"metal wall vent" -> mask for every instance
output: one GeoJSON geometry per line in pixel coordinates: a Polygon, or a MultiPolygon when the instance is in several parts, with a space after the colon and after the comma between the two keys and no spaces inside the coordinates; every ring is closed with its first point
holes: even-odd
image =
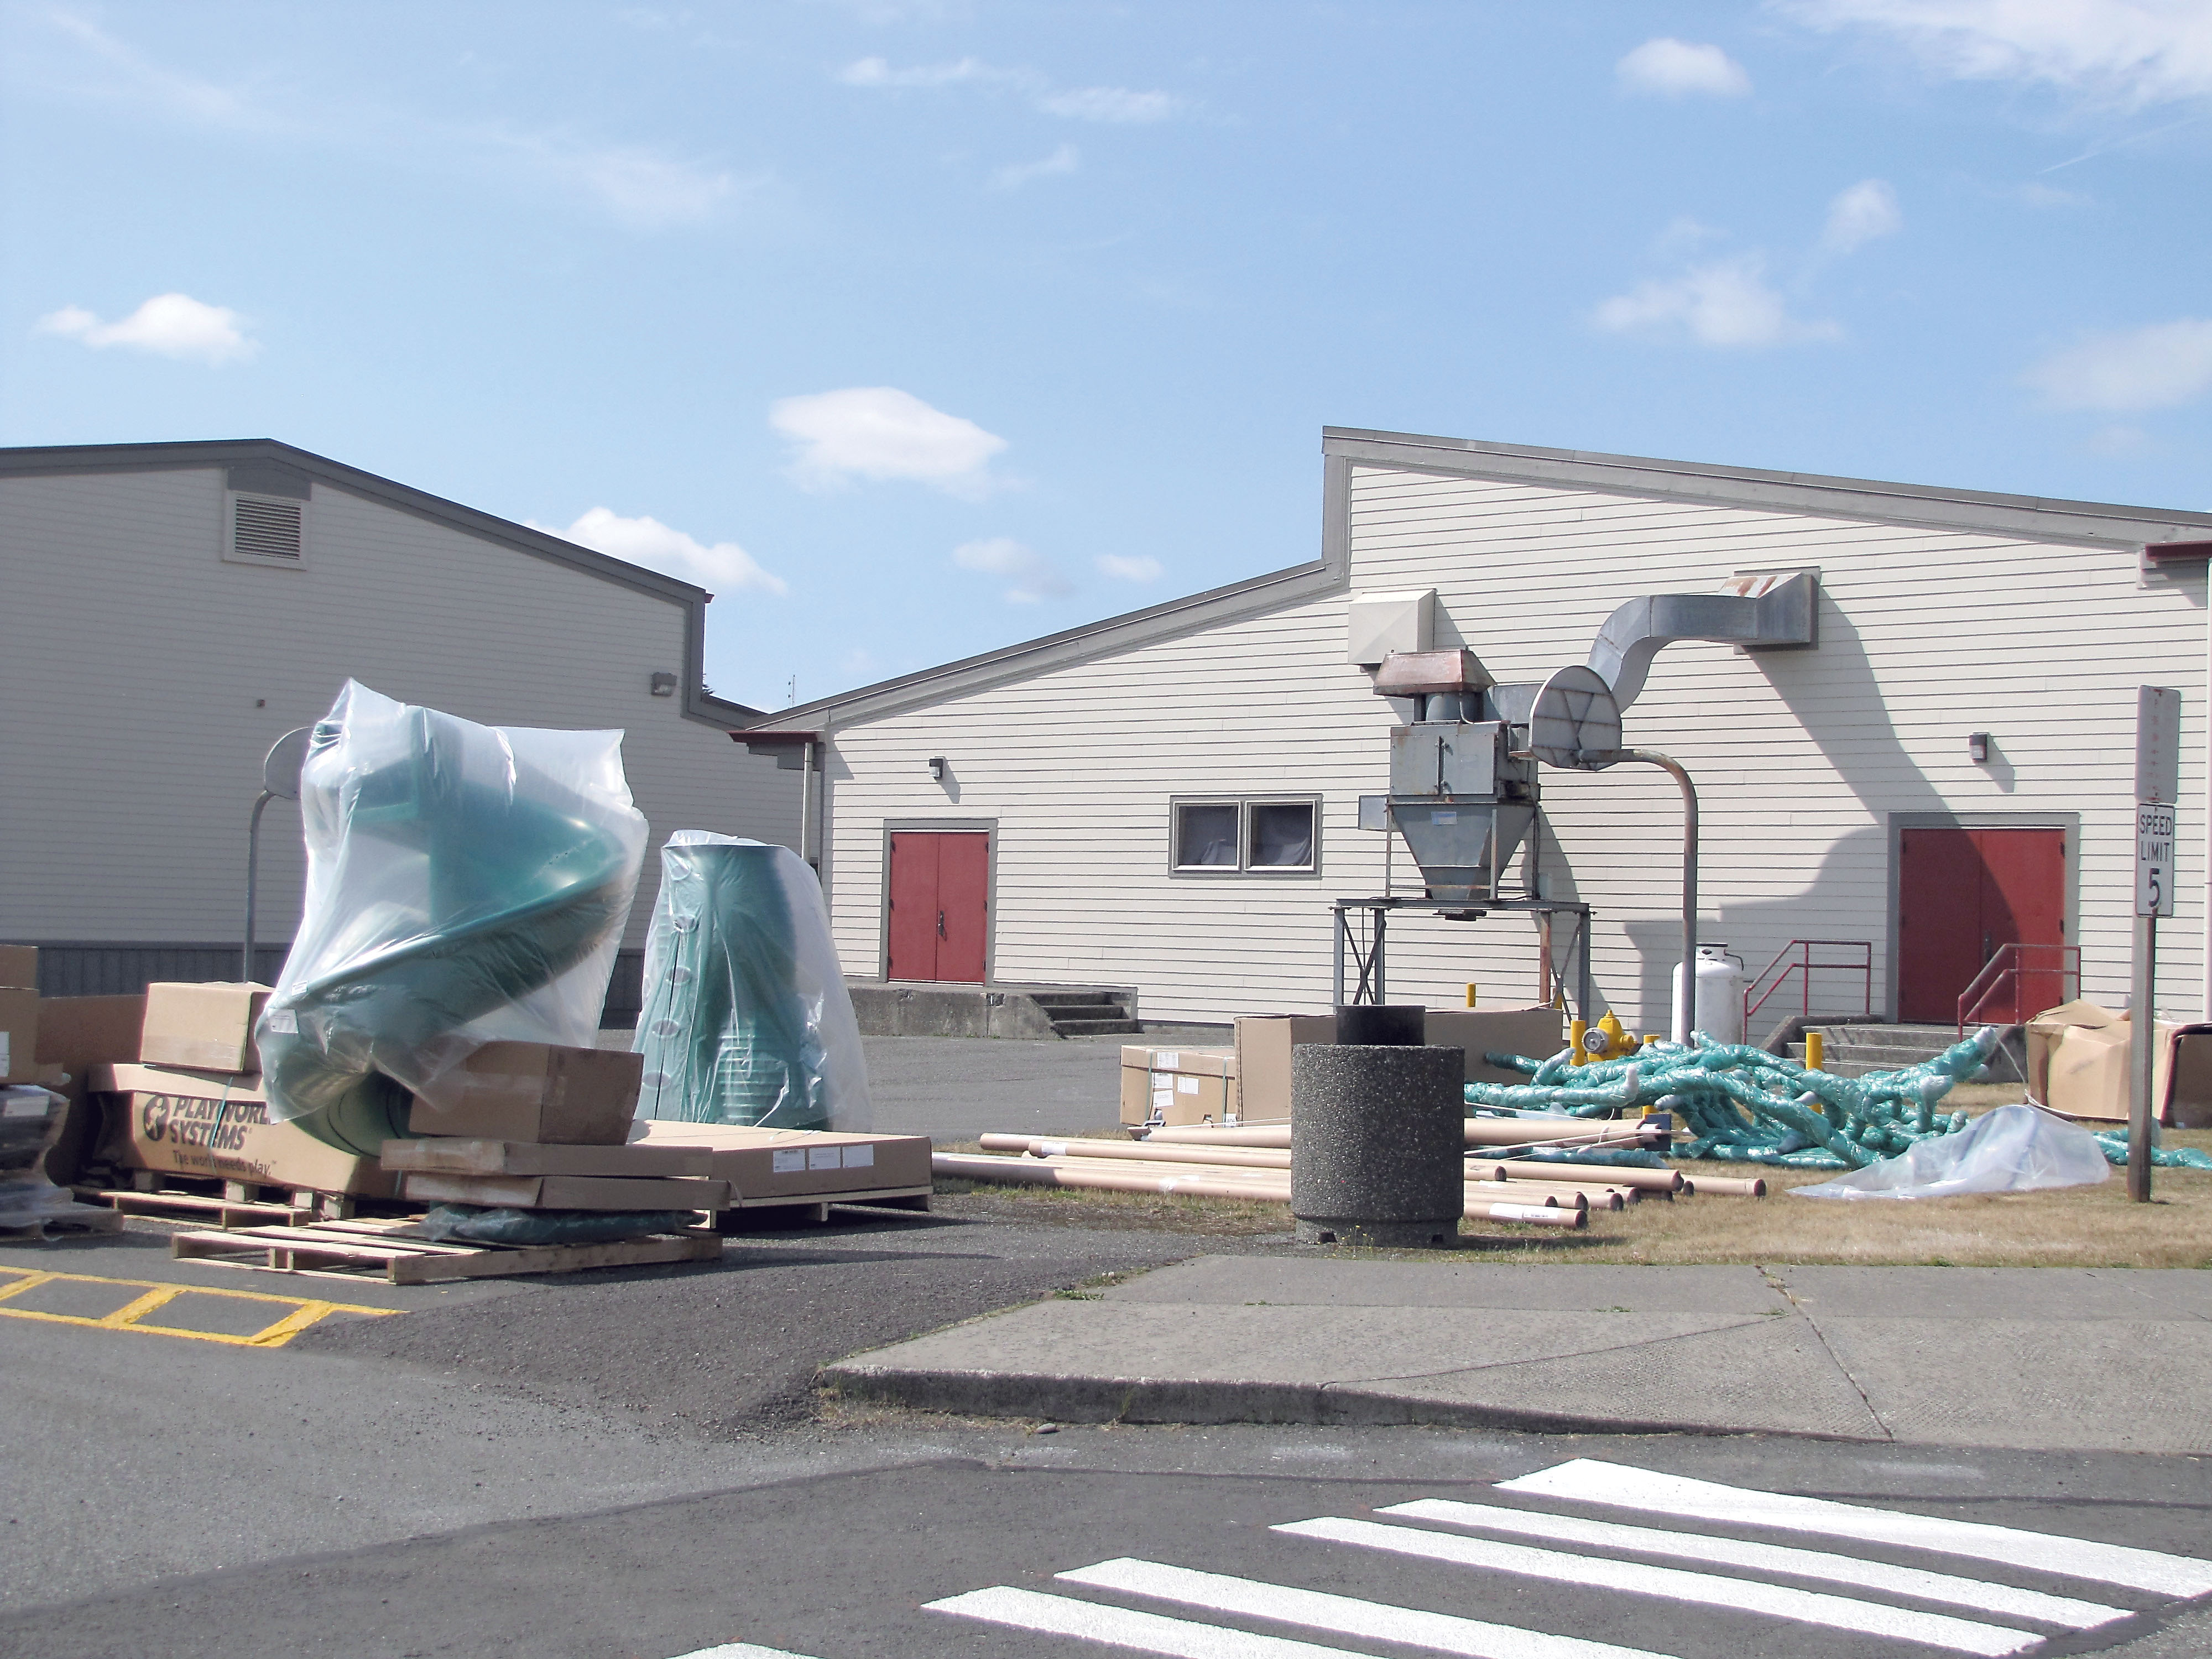
{"type": "Polygon", "coordinates": [[[240,495],[234,501],[232,552],[245,557],[300,559],[303,549],[304,502],[240,495]]]}

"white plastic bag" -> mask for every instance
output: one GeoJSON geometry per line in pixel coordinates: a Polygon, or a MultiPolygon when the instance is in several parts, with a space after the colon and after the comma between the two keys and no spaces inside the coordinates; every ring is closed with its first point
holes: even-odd
{"type": "Polygon", "coordinates": [[[645,1058],[638,1117],[805,1130],[866,1131],[872,1122],[864,1054],[818,879],[801,858],[782,846],[694,830],[672,833],[661,854],[663,878],[647,939],[643,979],[643,1006],[633,1047],[645,1058]]]}
{"type": "Polygon", "coordinates": [[[2031,1105],[2008,1105],[1991,1110],[1957,1133],[1919,1140],[1904,1153],[1815,1185],[1790,1188],[1794,1195],[1849,1200],[1929,1198],[2094,1184],[2108,1179],[2109,1167],[2102,1149],[2087,1131],[2031,1105]]]}
{"type": "Polygon", "coordinates": [[[493,727],[393,701],[350,680],[314,732],[301,773],[301,802],[309,864],[302,922],[257,1031],[270,1115],[364,1153],[404,1131],[408,1091],[437,1099],[441,1079],[477,1046],[498,1039],[590,1047],[642,863],[648,826],[632,802],[620,759],[621,732],[493,727]]]}

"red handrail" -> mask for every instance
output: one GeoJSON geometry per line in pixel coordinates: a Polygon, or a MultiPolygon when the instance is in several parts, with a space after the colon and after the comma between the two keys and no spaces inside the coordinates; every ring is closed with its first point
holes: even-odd
{"type": "Polygon", "coordinates": [[[1747,982],[1744,994],[1746,1038],[1748,1042],[1753,1015],[1796,974],[1801,988],[1801,1019],[1810,1019],[1810,991],[1812,974],[1816,971],[1856,972],[1863,975],[1863,1018],[1871,1018],[1872,944],[1863,940],[1795,939],[1789,942],[1759,973],[1747,982]],[[1815,961],[1814,951],[1822,949],[1858,952],[1857,961],[1815,961]]]}
{"type": "MultiPolygon", "coordinates": [[[[2010,982],[2012,1018],[2006,1024],[2015,1024],[2030,1016],[2022,1013],[2022,990],[2028,977],[2049,975],[2061,981],[2072,979],[2074,999],[2080,995],[2080,946],[2068,945],[2014,942],[2000,945],[1957,999],[1957,1029],[1961,1038],[1968,1023],[1980,1023],[1980,1016],[2001,988],[2010,982]],[[2033,951],[2057,952],[2057,964],[2045,967],[2030,966],[2025,960],[2025,953],[2033,951]]],[[[2071,999],[2062,994],[2048,1008],[2071,999]]]]}

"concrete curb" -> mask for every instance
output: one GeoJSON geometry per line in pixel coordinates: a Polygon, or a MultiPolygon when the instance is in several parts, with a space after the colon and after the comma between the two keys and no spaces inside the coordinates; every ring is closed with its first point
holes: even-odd
{"type": "Polygon", "coordinates": [[[1085,1422],[1206,1425],[1250,1423],[1352,1426],[1435,1426],[1553,1434],[1654,1435],[1771,1435],[1819,1441],[1889,1444],[1888,1437],[1783,1427],[1613,1416],[1594,1417],[1542,1410],[1430,1400],[1345,1384],[1298,1384],[900,1369],[844,1364],[822,1369],[816,1384],[848,1397],[963,1415],[1085,1422]]]}

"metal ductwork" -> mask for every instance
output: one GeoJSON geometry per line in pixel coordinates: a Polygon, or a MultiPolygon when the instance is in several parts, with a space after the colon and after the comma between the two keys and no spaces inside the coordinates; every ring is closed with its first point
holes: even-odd
{"type": "Polygon", "coordinates": [[[1663,647],[1680,640],[1703,641],[1756,647],[1816,646],[1819,591],[1817,572],[1799,571],[1739,575],[1719,594],[1650,594],[1623,604],[1607,618],[1589,654],[1588,664],[1612,689],[1618,708],[1625,710],[1641,693],[1651,661],[1663,647]]]}

